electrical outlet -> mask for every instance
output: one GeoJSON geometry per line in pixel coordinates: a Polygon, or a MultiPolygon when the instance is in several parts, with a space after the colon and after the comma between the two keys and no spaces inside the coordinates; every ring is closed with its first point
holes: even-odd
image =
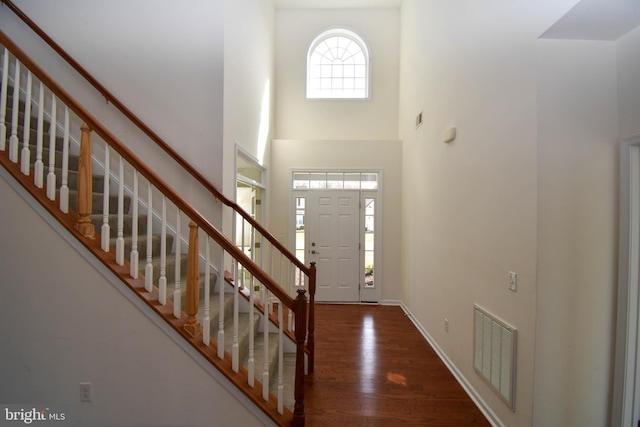
{"type": "Polygon", "coordinates": [[[445,332],[449,333],[449,323],[448,319],[444,319],[444,328],[445,332]]]}
{"type": "Polygon", "coordinates": [[[92,402],[92,388],[91,383],[80,383],[80,401],[83,402],[92,402]]]}
{"type": "Polygon", "coordinates": [[[509,271],[509,290],[514,291],[514,293],[517,289],[517,274],[514,272],[509,271]]]}

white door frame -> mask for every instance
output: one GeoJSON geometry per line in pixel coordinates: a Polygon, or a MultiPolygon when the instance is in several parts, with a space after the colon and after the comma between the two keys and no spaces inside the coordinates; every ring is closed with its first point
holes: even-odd
{"type": "Polygon", "coordinates": [[[619,268],[616,337],[612,418],[612,426],[636,427],[640,419],[640,352],[638,335],[640,324],[640,203],[640,135],[621,140],[620,159],[620,187],[619,268]]]}
{"type": "MultiPolygon", "coordinates": [[[[236,176],[236,181],[234,187],[234,201],[238,203],[238,182],[260,190],[260,200],[255,207],[255,219],[261,224],[266,224],[267,220],[266,216],[267,212],[266,208],[267,188],[266,182],[267,170],[259,161],[239,145],[236,145],[236,156],[235,160],[236,176]],[[249,168],[255,171],[260,175],[258,180],[241,173],[239,167],[240,161],[249,168]]],[[[237,244],[237,235],[238,231],[237,216],[233,214],[232,224],[233,242],[237,244]]],[[[252,253],[250,258],[254,259],[254,253],[252,253]]]]}
{"type": "MultiPolygon", "coordinates": [[[[293,189],[293,177],[295,172],[314,172],[377,173],[377,189],[360,189],[361,215],[361,225],[360,240],[363,245],[365,231],[364,222],[364,198],[373,198],[375,202],[375,216],[374,253],[374,282],[372,287],[364,287],[364,248],[360,249],[360,267],[361,273],[360,294],[360,302],[373,303],[380,303],[382,299],[382,238],[383,232],[382,227],[383,171],[378,169],[331,169],[325,168],[319,169],[309,168],[299,169],[290,169],[290,201],[288,235],[289,233],[289,247],[295,254],[296,224],[296,197],[306,197],[309,191],[323,191],[319,189],[293,189]]],[[[309,265],[309,260],[305,257],[305,264],[309,265]]],[[[305,246],[309,245],[307,239],[305,239],[305,246]]],[[[309,248],[307,246],[304,251],[308,252],[309,248]]]]}

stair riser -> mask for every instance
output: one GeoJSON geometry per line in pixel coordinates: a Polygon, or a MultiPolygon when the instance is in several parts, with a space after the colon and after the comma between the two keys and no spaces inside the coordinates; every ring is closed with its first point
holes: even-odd
{"type": "MultiPolygon", "coordinates": [[[[35,144],[35,140],[32,140],[28,146],[29,150],[29,162],[32,166],[37,160],[37,148],[35,144]]],[[[79,159],[77,155],[71,154],[68,157],[68,170],[78,170],[79,164],[79,159]]],[[[50,149],[47,142],[43,147],[41,160],[48,169],[50,159],[49,158],[50,149]]],[[[56,149],[54,163],[54,167],[60,169],[62,168],[63,153],[61,149],[59,150],[56,149]]],[[[23,144],[23,139],[21,134],[18,134],[18,150],[19,156],[22,156],[23,144]]],[[[10,147],[10,136],[7,136],[6,143],[7,151],[10,147]]]]}
{"type": "MultiPolygon", "coordinates": [[[[94,192],[92,198],[92,214],[101,214],[103,210],[103,194],[94,192]]],[[[111,195],[109,198],[109,214],[118,214],[118,195],[111,195]]],[[[72,210],[77,211],[77,192],[72,190],[71,189],[69,197],[69,205],[72,210]]],[[[123,213],[130,213],[131,199],[126,196],[123,201],[124,205],[123,213]]]]}
{"type": "MultiPolygon", "coordinates": [[[[118,216],[116,215],[109,215],[108,222],[110,229],[110,238],[117,238],[118,216]]],[[[127,214],[123,218],[123,236],[132,236],[132,216],[127,214]]],[[[147,226],[147,217],[143,215],[138,217],[138,236],[146,236],[147,226]]],[[[103,225],[103,215],[100,213],[98,214],[91,215],[91,221],[96,229],[101,229],[103,225]]]]}
{"type": "MultiPolygon", "coordinates": [[[[168,254],[166,259],[165,274],[167,282],[173,284],[175,281],[175,270],[176,272],[175,255],[173,254],[168,254]]],[[[160,258],[154,258],[152,263],[153,269],[154,284],[157,285],[160,274],[160,258]]],[[[186,274],[187,262],[187,258],[183,255],[181,258],[180,267],[180,271],[181,275],[186,274]]],[[[140,271],[144,272],[145,266],[146,261],[139,264],[140,271]]]]}
{"type": "MultiPolygon", "coordinates": [[[[33,127],[34,125],[32,121],[29,133],[29,145],[35,147],[38,143],[38,129],[33,127]]],[[[54,150],[62,152],[63,139],[59,132],[56,132],[56,138],[55,142],[53,146],[54,150]]],[[[51,138],[49,133],[46,129],[42,134],[42,148],[50,148],[49,140],[51,138]]],[[[20,145],[24,145],[24,126],[20,125],[16,134],[16,135],[20,141],[20,145]]],[[[11,123],[9,122],[4,124],[7,128],[7,141],[11,135],[11,123]]]]}
{"type": "MultiPolygon", "coordinates": [[[[217,305],[218,299],[210,298],[210,311],[209,311],[211,330],[211,335],[215,340],[217,337],[218,324],[217,322],[219,318],[218,314],[219,310],[219,306],[217,305]],[[216,322],[214,330],[213,321],[214,317],[216,322]]],[[[202,274],[198,283],[199,297],[199,304],[198,319],[201,325],[204,325],[204,278],[202,274]]],[[[180,283],[181,297],[181,309],[184,313],[186,310],[186,277],[184,277],[180,283]]],[[[175,280],[171,280],[168,284],[167,295],[168,299],[174,300],[175,280]]],[[[216,280],[214,276],[210,280],[210,288],[215,289],[216,280]]]]}
{"type": "MultiPolygon", "coordinates": [[[[219,307],[219,297],[216,291],[216,295],[212,296],[210,303],[211,310],[210,317],[210,324],[211,336],[216,340],[219,327],[220,314],[219,307]]],[[[229,293],[224,293],[225,300],[223,307],[223,317],[226,321],[232,318],[233,310],[233,294],[229,293]]],[[[203,313],[203,310],[201,306],[201,313],[203,313]]]]}
{"type": "MultiPolygon", "coordinates": [[[[68,170],[72,170],[77,171],[79,167],[79,156],[71,154],[68,157],[68,170]]],[[[63,159],[63,153],[60,151],[56,151],[55,154],[54,167],[57,168],[62,169],[63,159]]],[[[37,160],[37,152],[35,147],[30,145],[29,148],[29,162],[32,166],[37,160]]],[[[50,152],[48,148],[43,148],[42,156],[42,160],[47,170],[49,165],[49,152],[50,152]]],[[[18,151],[20,156],[22,156],[22,148],[23,150],[22,142],[20,142],[18,151]]],[[[7,140],[7,150],[9,146],[9,140],[7,140]]]]}
{"type": "MultiPolygon", "coordinates": [[[[138,236],[137,248],[140,262],[146,263],[147,249],[147,240],[146,235],[138,236]]],[[[151,254],[159,254],[161,249],[161,238],[158,236],[152,236],[152,250],[151,254]]],[[[124,247],[125,258],[129,261],[133,242],[131,237],[126,237],[124,247]]],[[[116,243],[116,239],[112,238],[110,241],[110,247],[115,248],[116,243]]]]}
{"type": "MultiPolygon", "coordinates": [[[[24,102],[21,101],[20,105],[21,104],[18,116],[18,123],[19,135],[23,135],[22,134],[24,127],[24,102]]],[[[38,117],[31,114],[30,124],[29,129],[36,131],[38,128],[38,117]]],[[[5,125],[10,129],[12,125],[12,110],[8,109],[6,118],[5,119],[5,125]]],[[[49,133],[50,126],[50,122],[44,118],[43,123],[43,133],[49,133]]],[[[7,101],[7,105],[12,107],[12,97],[8,97],[7,101]]]]}
{"type": "MultiPolygon", "coordinates": [[[[76,191],[78,186],[78,172],[76,171],[69,170],[67,177],[67,186],[70,191],[76,191]]],[[[92,186],[95,194],[100,194],[104,187],[104,177],[100,176],[94,175],[92,179],[92,186]]],[[[54,173],[56,177],[55,186],[57,191],[62,187],[62,169],[55,169],[54,173]]],[[[43,184],[46,189],[47,186],[47,177],[49,173],[48,165],[44,164],[43,167],[43,184]]],[[[29,175],[34,177],[35,171],[35,166],[32,164],[29,170],[29,175]]]]}
{"type": "MultiPolygon", "coordinates": [[[[241,313],[239,317],[238,338],[239,360],[246,360],[248,356],[249,344],[249,335],[253,334],[255,338],[258,331],[260,317],[256,315],[254,317],[254,323],[250,328],[248,314],[246,313],[241,313]]],[[[234,337],[233,332],[233,318],[225,320],[225,350],[232,354],[234,337]]]]}
{"type": "MultiPolygon", "coordinates": [[[[68,154],[68,171],[77,171],[79,168],[79,156],[72,154],[68,154]]],[[[62,168],[63,154],[61,151],[55,151],[55,162],[54,164],[56,168],[62,168]]],[[[51,151],[47,148],[43,149],[42,157],[43,163],[48,166],[49,164],[49,153],[51,151]]],[[[35,163],[37,154],[35,147],[30,146],[30,163],[35,163]]]]}
{"type": "MultiPolygon", "coordinates": [[[[278,362],[278,351],[279,347],[278,340],[278,334],[271,333],[269,336],[269,343],[268,360],[270,383],[270,388],[277,387],[277,379],[276,375],[278,362]]],[[[264,334],[262,332],[256,336],[256,344],[254,354],[254,361],[256,373],[256,378],[261,380],[263,375],[264,369],[264,334]]],[[[242,363],[244,364],[248,364],[248,359],[242,363]]]]}

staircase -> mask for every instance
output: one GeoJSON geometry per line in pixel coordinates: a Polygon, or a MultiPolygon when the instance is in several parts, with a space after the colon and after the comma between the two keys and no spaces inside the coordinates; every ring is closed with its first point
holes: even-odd
{"type": "MultiPolygon", "coordinates": [[[[238,314],[239,324],[238,328],[239,332],[238,342],[241,365],[247,368],[249,359],[249,343],[251,334],[255,343],[254,350],[254,366],[264,367],[264,316],[254,316],[250,321],[248,300],[243,293],[243,303],[238,314]]],[[[234,285],[228,281],[217,281],[217,275],[211,275],[209,284],[211,292],[209,299],[210,312],[209,317],[210,330],[215,332],[212,336],[215,340],[222,310],[225,336],[233,336],[233,317],[234,285]],[[216,284],[229,287],[223,290],[223,303],[220,304],[220,294],[216,284]]],[[[139,258],[144,260],[147,256],[147,248],[151,248],[153,271],[160,271],[161,263],[162,236],[158,233],[149,234],[151,242],[148,246],[147,215],[138,215],[137,226],[139,258]]],[[[173,256],[167,256],[165,267],[165,275],[171,278],[175,276],[178,269],[180,278],[181,310],[185,310],[187,255],[181,255],[178,260],[173,256]]],[[[100,230],[104,224],[104,216],[99,210],[103,202],[104,175],[93,175],[92,180],[93,193],[91,222],[96,230],[100,230]]],[[[276,333],[269,333],[267,356],[267,362],[270,381],[269,391],[276,395],[278,384],[276,372],[279,341],[276,333]]],[[[79,155],[70,153],[68,161],[69,208],[77,212],[79,155]]],[[[128,213],[123,215],[124,259],[130,259],[133,243],[133,217],[131,213],[131,196],[125,195],[123,199],[124,205],[123,210],[128,213]]],[[[118,231],[117,196],[110,195],[110,210],[107,221],[110,230],[109,243],[110,250],[115,250],[118,231]]],[[[30,121],[29,144],[30,170],[33,170],[37,158],[38,116],[32,116],[30,121]]],[[[285,384],[293,384],[295,361],[295,352],[284,352],[285,384]]],[[[57,176],[62,176],[63,137],[56,137],[55,148],[55,167],[57,176]]],[[[200,292],[199,322],[204,322],[204,274],[200,274],[198,288],[200,292]]],[[[25,101],[19,101],[19,109],[17,135],[24,135],[25,101]]],[[[293,387],[285,387],[285,406],[293,410],[293,387]]],[[[51,123],[45,120],[43,136],[45,141],[49,141],[51,123]]],[[[175,236],[167,233],[165,245],[169,248],[174,247],[175,236]]],[[[8,85],[7,106],[13,106],[13,87],[8,85]]],[[[175,282],[167,286],[167,295],[174,297],[176,288],[175,282]]],[[[224,349],[230,354],[233,350],[233,342],[226,339],[224,349]]],[[[13,116],[13,108],[7,108],[6,123],[11,123],[13,116]]],[[[50,152],[48,148],[43,148],[42,159],[48,159],[50,152]]],[[[263,370],[256,370],[255,378],[259,380],[263,378],[263,370]]],[[[56,193],[59,197],[61,181],[57,181],[56,193]]],[[[11,138],[11,128],[7,127],[6,140],[11,138]]],[[[287,336],[289,349],[295,346],[287,336]]],[[[139,272],[144,275],[144,267],[139,272]]]]}
{"type": "MultiPolygon", "coordinates": [[[[74,233],[113,271],[203,354],[249,396],[279,425],[304,425],[302,380],[305,352],[309,355],[309,369],[313,368],[312,349],[313,333],[307,331],[307,304],[302,285],[310,285],[309,270],[293,261],[283,269],[282,253],[279,270],[267,272],[236,248],[138,159],[92,117],[75,104],[72,99],[0,32],[0,41],[6,48],[3,53],[0,119],[0,163],[61,221],[75,223],[74,233]],[[91,128],[105,143],[91,143],[91,128]],[[291,282],[289,291],[282,290],[273,277],[281,283],[291,282]],[[225,280],[222,270],[226,267],[232,271],[225,280]],[[298,295],[295,300],[287,294],[292,291],[298,295]]],[[[263,239],[262,252],[277,250],[277,241],[260,229],[256,229],[257,238],[263,239]]],[[[224,199],[222,203],[235,209],[234,204],[224,199]]]]}

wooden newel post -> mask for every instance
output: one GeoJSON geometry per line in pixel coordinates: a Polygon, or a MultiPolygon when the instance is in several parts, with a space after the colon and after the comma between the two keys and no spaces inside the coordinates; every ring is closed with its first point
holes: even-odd
{"type": "Polygon", "coordinates": [[[197,318],[199,302],[199,283],[198,254],[199,250],[198,227],[192,220],[189,225],[190,229],[187,265],[186,300],[186,310],[187,318],[184,329],[192,338],[201,333],[202,329],[197,318]]]}
{"type": "Polygon", "coordinates": [[[81,126],[81,136],[78,177],[77,198],[77,206],[79,218],[75,226],[78,231],[84,236],[90,238],[95,238],[95,228],[90,219],[92,211],[92,164],[91,129],[84,122],[81,126]]]}
{"type": "Polygon", "coordinates": [[[293,427],[301,427],[305,424],[304,401],[304,350],[306,331],[307,309],[307,300],[304,289],[297,289],[298,296],[295,301],[295,326],[296,348],[296,360],[295,375],[294,398],[295,400],[292,423],[293,427]]]}
{"type": "Polygon", "coordinates": [[[310,374],[314,372],[315,350],[315,339],[314,335],[315,327],[315,305],[316,283],[316,263],[312,262],[310,266],[309,285],[309,311],[307,347],[309,353],[308,364],[308,371],[310,374]]]}

